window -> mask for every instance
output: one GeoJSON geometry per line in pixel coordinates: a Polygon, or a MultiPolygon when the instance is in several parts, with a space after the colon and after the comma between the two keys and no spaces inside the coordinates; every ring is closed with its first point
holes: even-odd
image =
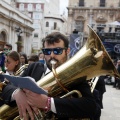
{"type": "Polygon", "coordinates": [[[84,28],[84,22],[82,21],[76,21],[75,26],[77,31],[79,32],[83,32],[84,28]]]}
{"type": "Polygon", "coordinates": [[[40,4],[36,4],[36,11],[41,11],[41,5],[40,4]]]}
{"type": "Polygon", "coordinates": [[[100,0],[100,7],[105,7],[105,0],[100,0]]]}
{"type": "Polygon", "coordinates": [[[28,4],[28,11],[32,11],[32,6],[33,8],[32,4],[28,4]]]}
{"type": "Polygon", "coordinates": [[[79,6],[84,6],[84,0],[79,0],[79,6]]]}
{"type": "Polygon", "coordinates": [[[120,0],[118,3],[118,7],[120,7],[120,0]]]}
{"type": "Polygon", "coordinates": [[[34,37],[38,38],[38,33],[34,33],[34,37]]]}
{"type": "Polygon", "coordinates": [[[57,27],[57,23],[55,21],[54,23],[54,29],[58,28],[57,27]]]}
{"type": "Polygon", "coordinates": [[[33,26],[33,28],[38,29],[40,28],[40,25],[36,23],[34,23],[33,26]]]}
{"type": "Polygon", "coordinates": [[[31,19],[32,16],[32,13],[28,13],[28,15],[31,19]]]}
{"type": "Polygon", "coordinates": [[[42,19],[42,13],[38,12],[34,12],[33,15],[33,19],[37,19],[36,20],[42,19]]]}
{"type": "Polygon", "coordinates": [[[46,27],[49,27],[49,22],[46,22],[46,27]]]}
{"type": "Polygon", "coordinates": [[[24,4],[20,4],[19,9],[20,11],[24,11],[24,4]]]}

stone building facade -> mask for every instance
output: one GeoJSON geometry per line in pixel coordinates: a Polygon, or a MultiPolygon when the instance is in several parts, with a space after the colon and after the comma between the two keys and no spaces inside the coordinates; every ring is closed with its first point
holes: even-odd
{"type": "Polygon", "coordinates": [[[72,34],[74,32],[78,32],[79,36],[82,35],[83,35],[84,40],[83,38],[82,46],[85,43],[89,33],[89,30],[87,25],[90,25],[93,29],[99,36],[103,43],[107,51],[110,55],[112,59],[120,59],[120,0],[69,0],[68,13],[68,35],[72,34]],[[113,21],[117,21],[119,25],[112,25],[109,23],[115,22],[113,21]]]}
{"type": "Polygon", "coordinates": [[[22,51],[28,54],[28,56],[31,52],[31,47],[30,42],[31,44],[32,33],[34,30],[32,26],[33,23],[31,19],[25,15],[20,12],[8,3],[3,0],[0,0],[0,12],[1,10],[0,15],[0,50],[3,50],[3,47],[5,43],[9,43],[12,44],[13,48],[13,50],[20,52],[22,51]]]}
{"type": "Polygon", "coordinates": [[[45,36],[51,33],[52,32],[60,32],[66,34],[67,28],[66,30],[67,26],[67,20],[63,14],[60,14],[60,4],[61,0],[50,0],[48,3],[46,0],[45,7],[45,15],[44,13],[45,21],[45,30],[44,28],[45,32],[45,36]]]}
{"type": "Polygon", "coordinates": [[[71,34],[74,29],[76,29],[80,32],[84,32],[84,34],[86,34],[88,33],[88,29],[87,24],[91,25],[92,26],[94,30],[101,31],[101,29],[105,28],[105,31],[108,31],[110,26],[106,26],[107,24],[113,21],[120,21],[120,0],[69,0],[68,13],[68,34],[71,34]]]}
{"type": "Polygon", "coordinates": [[[27,16],[28,16],[32,19],[33,23],[33,27],[34,29],[32,37],[31,45],[32,49],[32,52],[39,53],[37,52],[41,50],[40,49],[42,46],[42,41],[41,41],[44,37],[45,36],[44,33],[44,12],[45,0],[15,0],[15,6],[19,11],[23,13],[27,16]]]}

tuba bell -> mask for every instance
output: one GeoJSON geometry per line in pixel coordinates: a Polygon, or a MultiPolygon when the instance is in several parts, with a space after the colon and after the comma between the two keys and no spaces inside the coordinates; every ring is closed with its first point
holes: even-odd
{"type": "MultiPolygon", "coordinates": [[[[59,79],[58,79],[61,84],[67,89],[68,89],[74,85],[74,84],[78,84],[80,81],[81,83],[80,78],[82,79],[83,77],[87,79],[85,80],[90,80],[91,78],[103,75],[117,76],[120,77],[118,72],[115,67],[109,55],[105,49],[100,39],[93,29],[89,26],[89,36],[87,41],[83,47],[71,58],[66,62],[57,68],[56,67],[56,72],[59,79]]],[[[54,97],[64,92],[64,91],[55,79],[54,75],[52,72],[50,73],[38,81],[37,84],[41,87],[47,90],[48,90],[49,97],[50,96],[54,97]]],[[[10,106],[4,105],[0,108],[0,119],[4,120],[8,120],[9,116],[11,116],[11,111],[15,111],[12,114],[18,113],[17,107],[13,108],[8,107],[10,106]],[[12,110],[8,111],[10,109],[12,110]],[[6,112],[6,110],[7,111],[7,115],[6,112]]]]}

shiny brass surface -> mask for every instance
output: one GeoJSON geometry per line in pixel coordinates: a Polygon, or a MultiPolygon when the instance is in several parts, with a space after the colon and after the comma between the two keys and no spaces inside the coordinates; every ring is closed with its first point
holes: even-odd
{"type": "Polygon", "coordinates": [[[14,75],[16,76],[20,76],[23,72],[28,66],[30,64],[25,64],[23,65],[18,69],[14,75]]]}
{"type": "MultiPolygon", "coordinates": [[[[60,81],[66,88],[70,88],[73,84],[77,84],[81,82],[78,78],[82,78],[84,77],[87,79],[85,80],[90,80],[91,78],[103,75],[117,76],[120,77],[120,76],[113,63],[109,55],[103,45],[100,39],[97,34],[93,31],[91,27],[89,27],[89,36],[87,41],[83,48],[78,51],[73,57],[56,69],[56,71],[60,80],[60,81]]],[[[49,95],[51,96],[55,96],[63,92],[63,91],[61,88],[54,79],[54,76],[52,72],[46,76],[42,79],[37,82],[38,85],[48,90],[49,95]]]]}
{"type": "MultiPolygon", "coordinates": [[[[89,27],[89,36],[87,41],[83,48],[78,51],[73,57],[56,69],[57,76],[62,84],[63,84],[65,88],[69,89],[72,85],[80,83],[82,79],[84,79],[88,80],[94,77],[100,76],[103,75],[117,76],[120,77],[120,76],[113,63],[110,57],[106,51],[100,39],[97,34],[93,31],[91,27],[87,26],[89,27]]],[[[50,73],[38,81],[37,84],[41,87],[47,90],[50,97],[51,95],[52,97],[57,96],[62,93],[63,93],[64,90],[57,84],[57,82],[54,77],[54,75],[52,72],[50,73]]],[[[6,110],[1,107],[3,109],[0,113],[0,118],[2,119],[6,110]]],[[[9,114],[6,115],[9,116],[9,114]]],[[[16,112],[18,112],[17,110],[16,112]]]]}

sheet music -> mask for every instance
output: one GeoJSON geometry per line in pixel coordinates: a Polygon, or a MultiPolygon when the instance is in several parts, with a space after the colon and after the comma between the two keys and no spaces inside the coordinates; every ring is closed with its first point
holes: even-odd
{"type": "Polygon", "coordinates": [[[47,96],[47,92],[36,84],[35,80],[31,77],[27,76],[28,77],[19,77],[8,75],[4,75],[0,74],[0,78],[2,82],[3,80],[4,82],[5,78],[10,82],[14,84],[13,85],[22,89],[27,89],[33,92],[40,94],[46,94],[47,96]]]}

